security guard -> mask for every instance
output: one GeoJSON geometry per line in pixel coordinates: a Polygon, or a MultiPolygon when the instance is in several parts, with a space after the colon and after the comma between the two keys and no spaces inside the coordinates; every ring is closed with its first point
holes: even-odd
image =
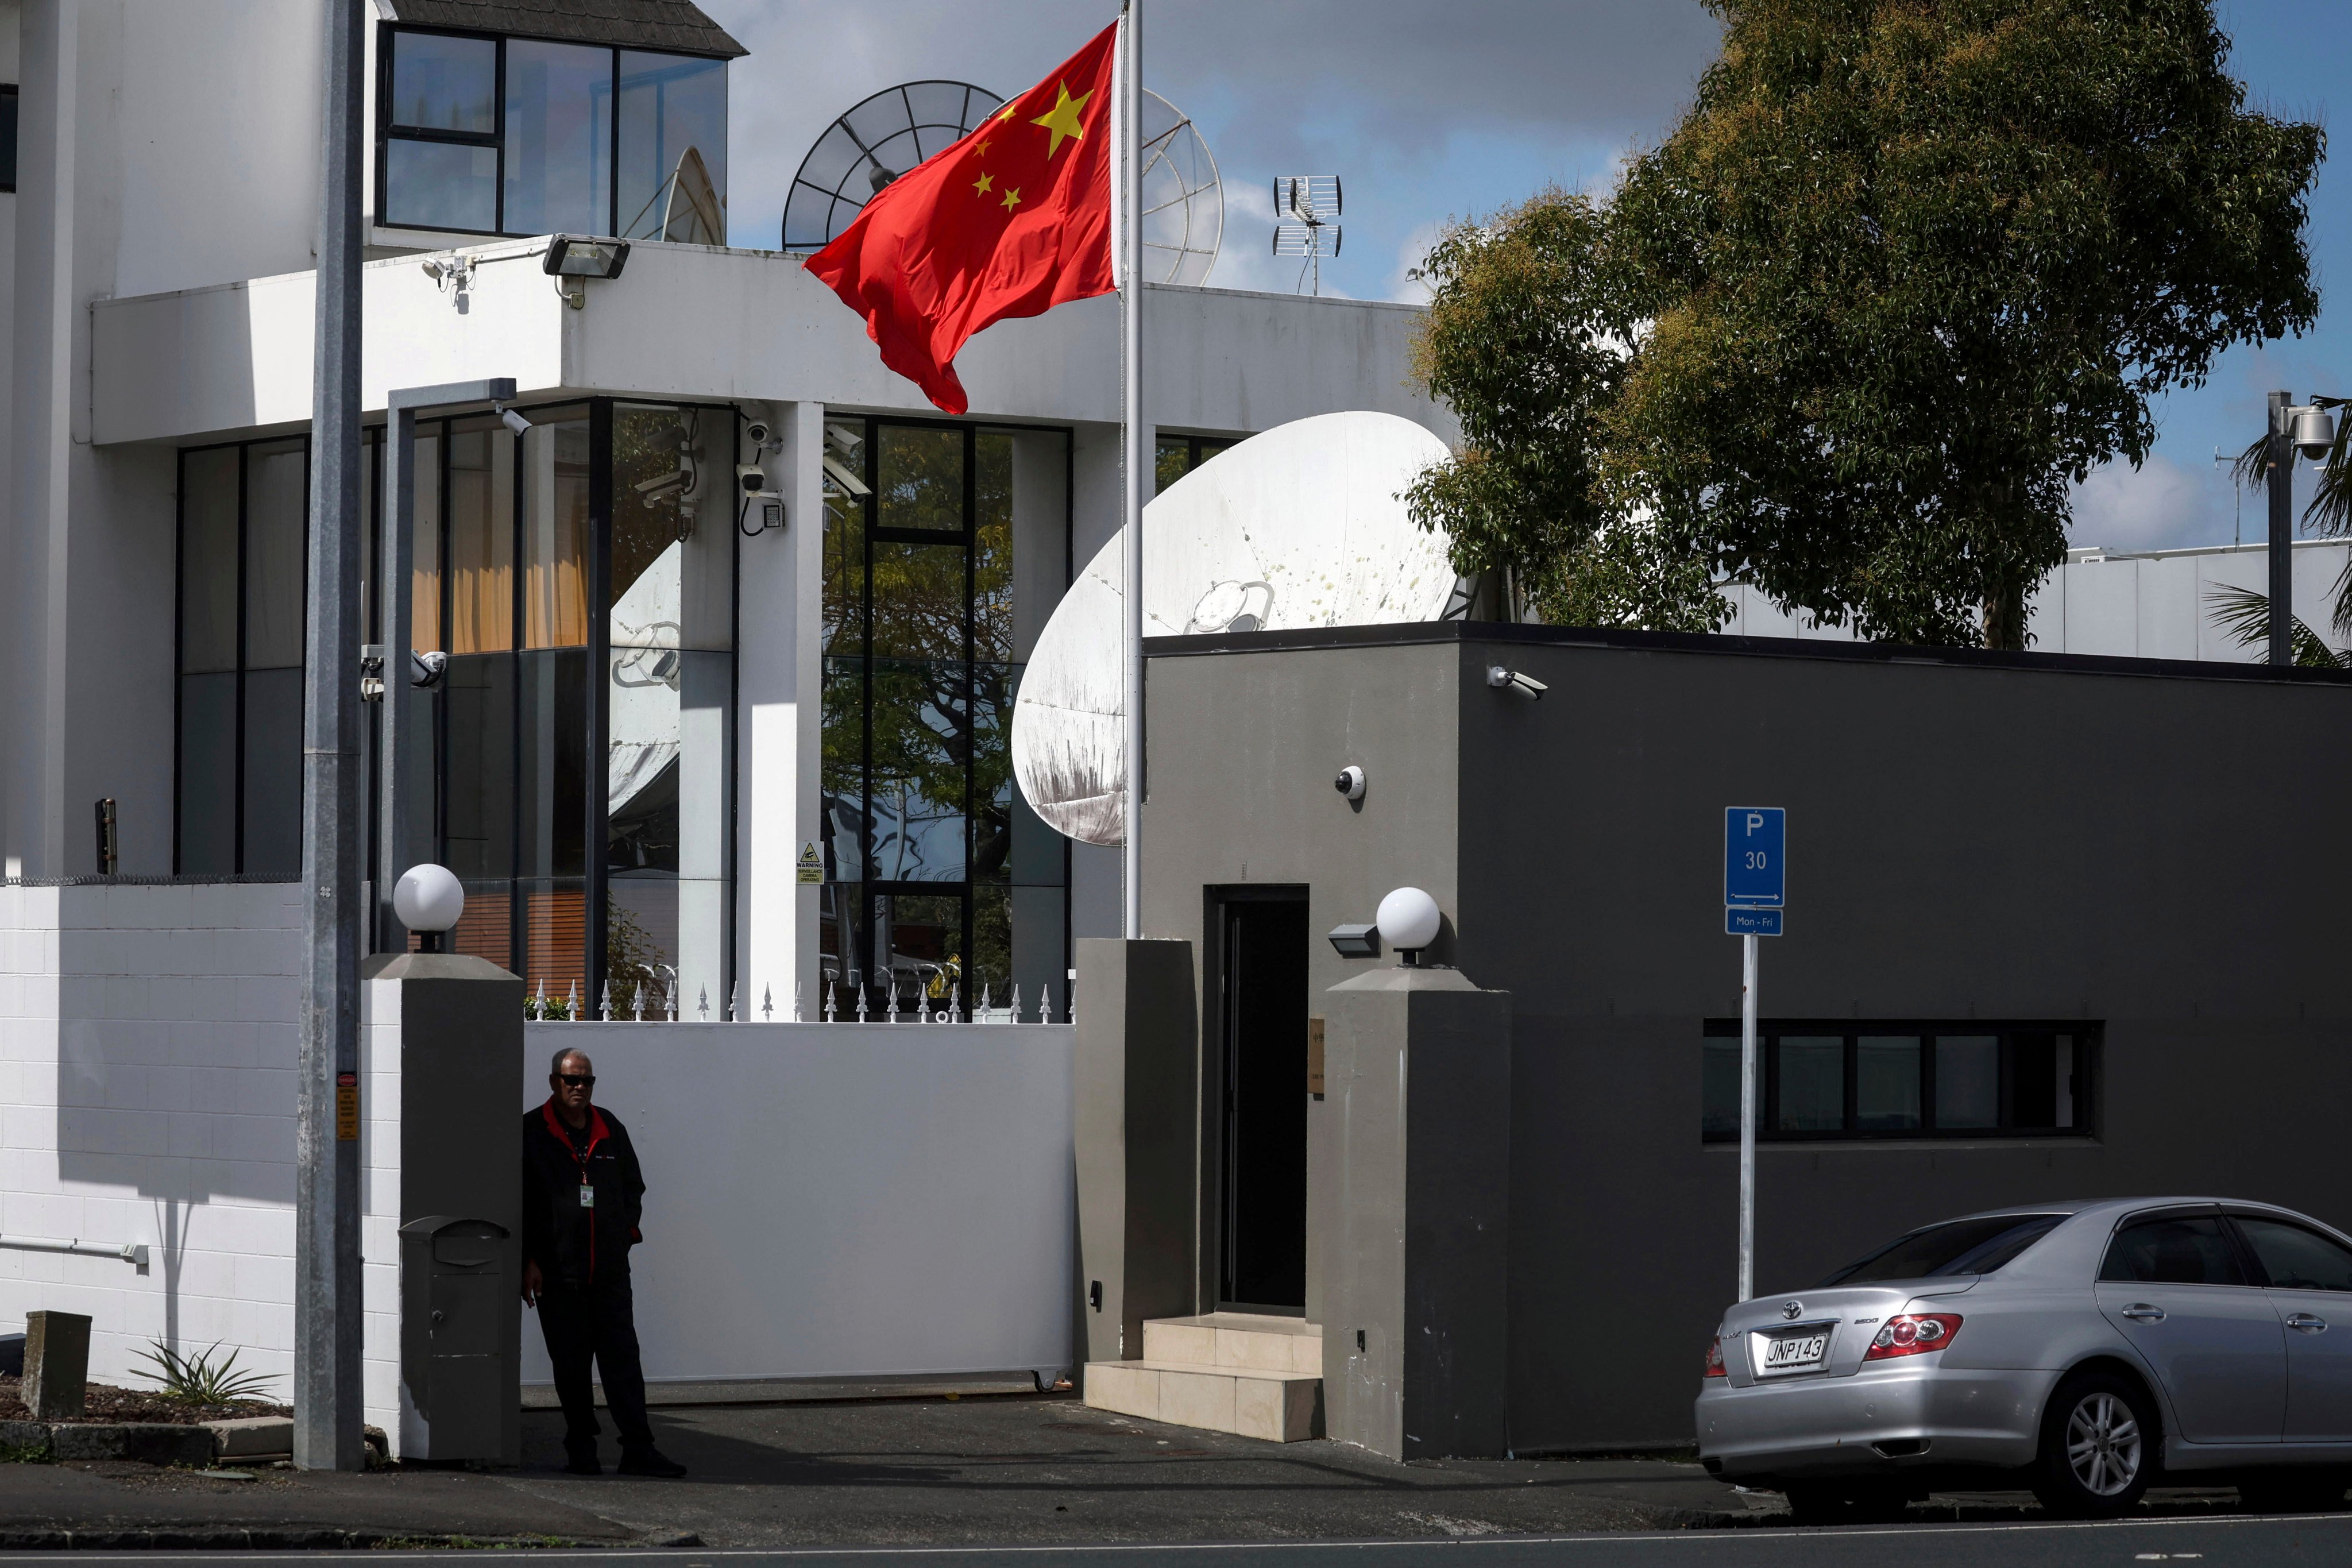
{"type": "Polygon", "coordinates": [[[525,1117],[523,1131],[523,1300],[538,1310],[565,1420],[569,1472],[601,1474],[589,1369],[593,1357],[620,1439],[622,1474],[674,1478],[687,1472],[656,1449],[647,1415],[638,1342],[635,1332],[628,1252],[638,1241],[645,1182],[628,1135],[617,1119],[592,1105],[594,1068],[584,1052],[564,1048],[551,1061],[549,1101],[525,1117]]]}

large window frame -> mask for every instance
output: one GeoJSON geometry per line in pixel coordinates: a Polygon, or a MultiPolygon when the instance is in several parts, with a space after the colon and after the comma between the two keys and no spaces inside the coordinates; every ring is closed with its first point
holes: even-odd
{"type": "MultiPolygon", "coordinates": [[[[1758,1025],[1758,1142],[1791,1143],[1968,1141],[2097,1137],[2104,1026],[2087,1020],[1874,1019],[1762,1019],[1758,1025]],[[1837,1127],[1783,1127],[1783,1041],[1797,1039],[1824,1043],[1832,1038],[1842,1041],[1842,1111],[1837,1127]],[[1940,1125],[1937,1090],[1938,1037],[1955,1040],[1997,1040],[1996,1113],[1991,1124],[1940,1125]],[[1864,1125],[1860,1108],[1862,1041],[1918,1041],[1916,1126],[1864,1125]],[[2033,1041],[2053,1036],[2073,1041],[2070,1119],[2061,1125],[2021,1124],[2019,1107],[2021,1058],[2040,1048],[2033,1041]]],[[[1706,1094],[1707,1059],[1720,1063],[1727,1045],[1732,1070],[1736,1076],[1742,1029],[1740,1019],[1706,1020],[1702,1058],[1702,1142],[1712,1144],[1738,1142],[1737,1078],[1733,1076],[1727,1127],[1706,1094]]]]}
{"type": "MultiPolygon", "coordinates": [[[[989,433],[1052,435],[1064,440],[1062,588],[1074,582],[1075,431],[1055,425],[968,421],[827,411],[827,423],[854,426],[862,432],[857,468],[867,495],[834,503],[856,505],[861,512],[860,610],[856,637],[845,647],[827,647],[825,663],[856,661],[859,678],[857,832],[860,877],[843,878],[833,824],[826,824],[822,848],[826,908],[821,920],[834,928],[848,951],[820,954],[820,1005],[830,994],[844,1016],[851,1016],[860,986],[877,1012],[886,1006],[875,964],[875,902],[881,898],[952,898],[961,901],[960,961],[968,972],[976,952],[976,890],[984,884],[971,875],[981,815],[977,789],[978,749],[967,742],[963,755],[964,810],[963,875],[960,879],[908,880],[874,877],[877,858],[875,736],[876,689],[874,547],[877,545],[955,546],[964,550],[961,701],[971,733],[976,656],[975,595],[979,437],[989,433]],[[882,526],[881,434],[887,429],[960,433],[962,438],[961,527],[956,530],[882,526]]],[[[1072,963],[1069,842],[1058,838],[1062,923],[1058,973],[1066,975],[1072,963]]],[[[1022,660],[1008,661],[1015,675],[1003,698],[1007,742],[1022,660]]],[[[982,1001],[979,994],[964,994],[960,1002],[968,1014],[982,1001]]],[[[1001,1008],[1010,998],[996,994],[989,999],[1001,1008]]],[[[1038,996],[1024,996],[1024,1006],[1035,1007],[1038,996]]],[[[916,997],[905,995],[901,1006],[917,1006],[916,997]]]]}
{"type": "Polygon", "coordinates": [[[305,515],[301,557],[294,564],[299,580],[307,582],[307,514],[311,445],[308,433],[206,444],[182,448],[176,453],[174,488],[173,774],[172,795],[172,863],[173,874],[299,878],[299,868],[250,868],[247,826],[251,745],[248,731],[248,686],[259,668],[250,663],[252,508],[251,465],[253,448],[299,447],[305,515]],[[222,452],[235,452],[236,469],[234,651],[230,668],[204,673],[234,676],[231,784],[231,866],[227,871],[190,872],[186,868],[185,774],[189,716],[187,710],[190,559],[188,500],[190,458],[222,452]]]}
{"type": "MultiPolygon", "coordinates": [[[[508,44],[511,41],[556,44],[604,50],[610,58],[604,209],[601,233],[618,236],[621,230],[623,55],[664,56],[682,60],[711,60],[726,66],[727,57],[633,44],[625,46],[585,40],[529,37],[450,27],[384,23],[378,26],[373,188],[374,223],[381,228],[419,232],[475,234],[489,237],[532,237],[541,230],[511,230],[507,224],[508,44]],[[393,87],[399,37],[405,36],[439,37],[490,43],[494,46],[492,132],[474,132],[395,124],[393,87]],[[493,226],[486,230],[457,225],[401,223],[389,216],[390,149],[394,142],[462,146],[490,150],[495,157],[492,194],[493,226]]],[[[719,194],[723,206],[726,194],[722,174],[719,194]]]]}

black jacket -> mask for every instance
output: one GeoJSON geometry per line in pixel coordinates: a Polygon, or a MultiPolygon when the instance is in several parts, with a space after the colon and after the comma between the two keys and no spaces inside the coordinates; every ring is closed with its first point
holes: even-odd
{"type": "Polygon", "coordinates": [[[551,1100],[523,1118],[523,1258],[539,1264],[547,1281],[580,1284],[627,1275],[629,1248],[639,1241],[645,1182],[626,1130],[614,1116],[593,1106],[582,1149],[575,1146],[551,1100]],[[583,1184],[593,1190],[593,1206],[583,1206],[580,1197],[583,1184]]]}

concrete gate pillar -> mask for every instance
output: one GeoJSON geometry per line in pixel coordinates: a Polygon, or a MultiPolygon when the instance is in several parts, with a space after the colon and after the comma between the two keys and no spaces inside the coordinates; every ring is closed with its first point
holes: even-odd
{"type": "MultiPolygon", "coordinates": [[[[385,1410],[396,1454],[404,1458],[520,1462],[520,1194],[524,987],[521,979],[477,956],[406,952],[375,956],[363,962],[363,1026],[374,1037],[368,1054],[378,1080],[371,1174],[396,1176],[397,1344],[370,1350],[395,1361],[396,1414],[385,1410]]],[[[371,1215],[394,1205],[370,1203],[371,1215]]]]}
{"type": "Polygon", "coordinates": [[[1148,1319],[1187,1315],[1194,1311],[1198,1037],[1192,946],[1182,940],[1079,939],[1075,1058],[1075,1141],[1078,1205],[1081,1303],[1087,1361],[1135,1360],[1142,1355],[1142,1323],[1148,1319]]]}
{"type": "Polygon", "coordinates": [[[1308,1106],[1308,1226],[1318,1253],[1327,1434],[1393,1458],[1500,1457],[1508,1451],[1507,1385],[1511,1012],[1509,994],[1480,990],[1454,969],[1395,967],[1369,970],[1326,992],[1324,1095],[1308,1106]]]}

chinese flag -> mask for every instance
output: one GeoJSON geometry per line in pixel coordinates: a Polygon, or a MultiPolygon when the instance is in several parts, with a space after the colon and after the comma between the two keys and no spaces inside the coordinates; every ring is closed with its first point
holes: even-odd
{"type": "Polygon", "coordinates": [[[913,381],[944,411],[963,415],[969,403],[951,362],[969,337],[1000,319],[1038,315],[1057,304],[1114,291],[1109,188],[1115,23],[1039,84],[1009,102],[964,139],[899,177],[870,199],[852,226],[804,265],[865,319],[885,364],[913,381]]]}

